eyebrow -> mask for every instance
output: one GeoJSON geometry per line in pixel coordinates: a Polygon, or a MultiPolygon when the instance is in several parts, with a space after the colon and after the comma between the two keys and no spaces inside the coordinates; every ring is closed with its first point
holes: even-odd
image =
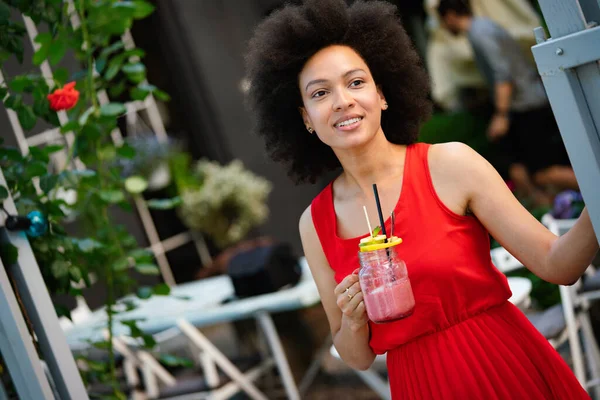
{"type": "MultiPolygon", "coordinates": [[[[308,90],[308,87],[314,84],[319,84],[328,82],[328,80],[326,79],[317,79],[309,82],[306,86],[305,90],[308,90]]],[[[357,72],[366,72],[362,69],[358,68],[356,69],[350,70],[343,74],[343,76],[344,78],[357,72]]]]}

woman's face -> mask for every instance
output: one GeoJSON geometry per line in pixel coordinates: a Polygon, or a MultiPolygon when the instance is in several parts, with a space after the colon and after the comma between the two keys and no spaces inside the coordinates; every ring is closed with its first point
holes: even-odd
{"type": "Polygon", "coordinates": [[[299,75],[299,85],[304,105],[301,110],[305,126],[312,128],[323,142],[333,148],[344,149],[364,144],[381,129],[381,111],[387,107],[384,97],[376,85],[369,69],[364,60],[351,47],[335,45],[322,49],[310,58],[299,75]]]}

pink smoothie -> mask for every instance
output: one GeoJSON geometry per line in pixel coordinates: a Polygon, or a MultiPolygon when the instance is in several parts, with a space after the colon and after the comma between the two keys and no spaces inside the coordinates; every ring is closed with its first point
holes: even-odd
{"type": "Polygon", "coordinates": [[[411,287],[410,280],[405,278],[395,282],[389,283],[384,286],[376,288],[369,293],[364,293],[364,300],[368,316],[371,321],[378,323],[390,322],[396,320],[410,316],[412,313],[415,305],[415,301],[411,287]]]}

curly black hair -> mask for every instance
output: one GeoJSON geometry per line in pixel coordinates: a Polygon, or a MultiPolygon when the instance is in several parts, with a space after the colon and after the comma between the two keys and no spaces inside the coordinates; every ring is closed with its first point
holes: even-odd
{"type": "Polygon", "coordinates": [[[296,183],[307,182],[314,183],[322,174],[339,168],[340,164],[331,148],[306,131],[299,109],[303,104],[298,82],[300,72],[308,60],[320,50],[332,45],[345,45],[355,50],[366,62],[376,83],[381,89],[389,106],[382,119],[382,125],[387,139],[392,143],[405,145],[413,143],[417,140],[420,124],[430,116],[432,107],[429,98],[429,79],[422,62],[400,22],[396,6],[382,1],[357,1],[348,7],[343,0],[307,0],[301,5],[288,5],[272,14],[257,27],[246,55],[247,76],[250,81],[248,99],[250,108],[254,115],[256,132],[265,138],[267,151],[273,159],[286,165],[289,175],[296,183]]]}

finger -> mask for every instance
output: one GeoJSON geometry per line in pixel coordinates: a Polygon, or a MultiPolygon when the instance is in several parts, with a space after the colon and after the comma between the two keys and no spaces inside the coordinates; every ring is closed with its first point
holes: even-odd
{"type": "Polygon", "coordinates": [[[348,288],[348,291],[344,291],[344,295],[345,293],[349,298],[353,298],[357,293],[361,292],[360,282],[357,282],[348,288]]]}
{"type": "Polygon", "coordinates": [[[362,292],[359,292],[350,300],[348,305],[352,310],[356,312],[358,308],[358,306],[362,303],[364,303],[364,296],[362,292]]]}
{"type": "Polygon", "coordinates": [[[355,275],[351,274],[346,277],[338,284],[334,290],[334,293],[337,295],[344,293],[346,289],[347,288],[351,287],[355,282],[358,282],[358,277],[355,275]]]}
{"type": "Polygon", "coordinates": [[[343,301],[346,303],[342,308],[343,313],[347,316],[351,317],[352,316],[359,316],[361,315],[360,310],[358,313],[356,308],[360,305],[359,304],[363,302],[363,294],[364,293],[360,292],[359,293],[355,295],[352,299],[347,299],[343,301]]]}

